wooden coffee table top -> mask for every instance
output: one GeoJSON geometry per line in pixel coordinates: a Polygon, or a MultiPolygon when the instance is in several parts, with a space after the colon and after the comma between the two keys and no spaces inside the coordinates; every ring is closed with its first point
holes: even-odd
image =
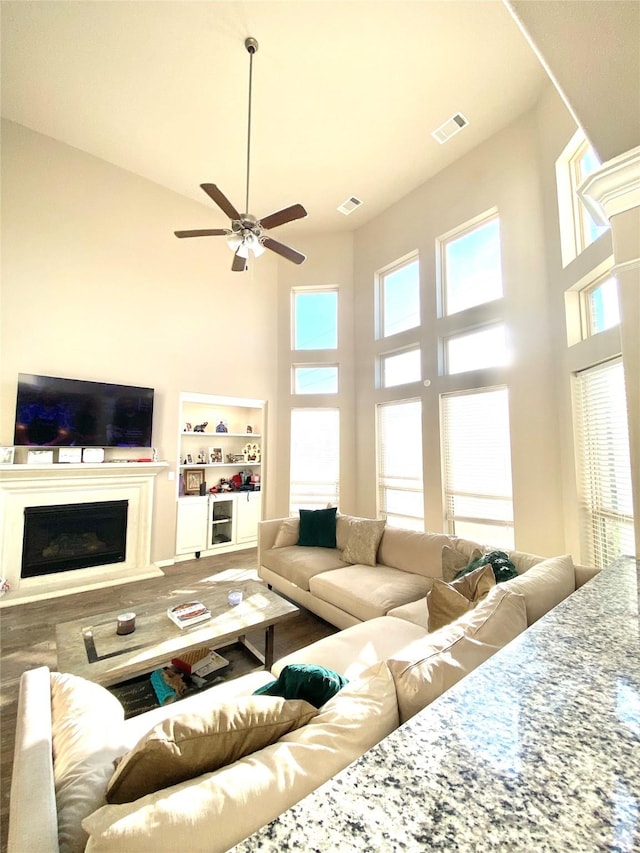
{"type": "Polygon", "coordinates": [[[177,653],[204,646],[219,648],[236,640],[250,631],[266,629],[298,614],[298,608],[272,591],[263,583],[253,580],[236,582],[214,582],[194,591],[187,591],[131,608],[136,614],[136,630],[127,636],[116,634],[117,618],[123,609],[88,616],[82,619],[58,624],[56,628],[58,667],[61,672],[68,672],[107,686],[150,671],[160,665],[166,665],[177,653]],[[210,619],[184,629],[179,628],[167,617],[167,609],[181,602],[196,599],[208,606],[212,614],[210,619]],[[243,600],[238,606],[229,606],[227,599],[228,591],[243,590],[243,600]]]}

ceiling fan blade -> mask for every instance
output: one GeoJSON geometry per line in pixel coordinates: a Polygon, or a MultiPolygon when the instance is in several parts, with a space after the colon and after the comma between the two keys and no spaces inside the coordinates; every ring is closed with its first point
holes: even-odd
{"type": "Polygon", "coordinates": [[[301,204],[296,204],[271,214],[265,217],[260,220],[261,227],[265,229],[270,229],[307,216],[307,212],[301,204]]]}
{"type": "Polygon", "coordinates": [[[206,236],[229,236],[232,232],[228,229],[198,229],[196,230],[177,231],[173,233],[179,238],[206,236]]]}
{"type": "Polygon", "coordinates": [[[220,208],[231,220],[239,220],[241,217],[237,210],[215,184],[206,183],[200,185],[205,192],[220,208]]]}
{"type": "Polygon", "coordinates": [[[231,268],[233,272],[234,271],[241,272],[245,271],[246,265],[246,259],[242,257],[235,253],[231,268]]]}
{"type": "Polygon", "coordinates": [[[262,237],[261,242],[265,248],[269,249],[294,263],[299,264],[303,263],[306,259],[306,255],[303,254],[294,249],[279,242],[270,237],[262,237]]]}

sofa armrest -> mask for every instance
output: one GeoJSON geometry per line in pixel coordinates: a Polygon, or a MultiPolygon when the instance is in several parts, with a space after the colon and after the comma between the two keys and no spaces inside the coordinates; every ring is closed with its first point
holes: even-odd
{"type": "Polygon", "coordinates": [[[258,566],[262,564],[261,556],[263,552],[272,548],[275,542],[277,534],[281,524],[286,519],[279,518],[260,521],[258,525],[258,566]]]}
{"type": "Polygon", "coordinates": [[[48,667],[40,667],[24,672],[21,678],[17,714],[13,770],[11,786],[7,853],[23,853],[26,849],[43,853],[58,853],[58,828],[53,769],[50,673],[48,667]]]}

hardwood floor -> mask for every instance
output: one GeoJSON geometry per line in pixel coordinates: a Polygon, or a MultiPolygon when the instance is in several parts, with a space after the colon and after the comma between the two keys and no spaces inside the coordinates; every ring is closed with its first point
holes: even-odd
{"type": "MultiPolygon", "coordinates": [[[[57,654],[55,636],[55,623],[76,619],[88,614],[114,609],[132,610],[151,596],[161,598],[179,590],[187,596],[197,596],[198,583],[211,575],[230,570],[256,570],[256,548],[242,551],[182,562],[163,570],[165,576],[107,588],[5,608],[0,614],[0,850],[6,851],[8,812],[19,680],[23,671],[42,665],[57,669],[57,654]]],[[[275,659],[335,632],[336,628],[306,610],[301,610],[300,616],[277,627],[275,633],[275,659]]],[[[264,638],[261,631],[257,636],[247,635],[258,647],[264,638]]]]}

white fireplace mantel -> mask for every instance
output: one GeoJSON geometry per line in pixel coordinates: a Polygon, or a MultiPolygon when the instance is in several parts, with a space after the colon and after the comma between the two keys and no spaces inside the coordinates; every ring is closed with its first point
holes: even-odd
{"type": "Polygon", "coordinates": [[[158,473],[169,466],[167,462],[116,462],[95,464],[0,464],[0,576],[8,581],[11,588],[0,600],[1,607],[162,575],[161,570],[150,563],[154,480],[158,473]],[[92,503],[107,500],[128,500],[127,540],[125,561],[117,563],[23,579],[21,573],[25,507],[50,506],[74,503],[92,503]]]}

